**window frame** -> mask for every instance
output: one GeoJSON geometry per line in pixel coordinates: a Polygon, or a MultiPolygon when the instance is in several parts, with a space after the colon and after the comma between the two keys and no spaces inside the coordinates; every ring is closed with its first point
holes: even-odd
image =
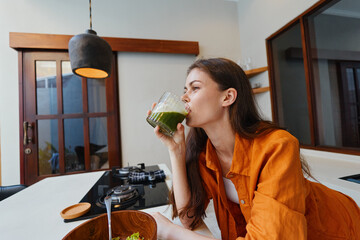
{"type": "Polygon", "coordinates": [[[308,9],[271,35],[266,40],[266,46],[268,66],[269,81],[272,112],[272,117],[274,122],[278,123],[279,121],[278,115],[279,111],[277,104],[277,100],[275,78],[275,72],[273,59],[272,40],[273,40],[299,22],[301,30],[302,53],[305,76],[305,81],[307,89],[307,97],[309,116],[311,144],[304,144],[300,143],[300,148],[332,152],[356,155],[360,155],[360,149],[352,149],[340,147],[324,146],[319,144],[318,133],[319,129],[317,125],[317,120],[315,90],[314,75],[311,61],[312,57],[310,47],[310,29],[307,20],[309,16],[321,11],[324,7],[328,8],[341,0],[329,2],[328,0],[320,0],[308,9]]]}

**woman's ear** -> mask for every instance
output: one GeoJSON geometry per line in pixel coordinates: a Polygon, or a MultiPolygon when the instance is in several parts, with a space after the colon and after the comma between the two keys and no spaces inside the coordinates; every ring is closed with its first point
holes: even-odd
{"type": "Polygon", "coordinates": [[[232,88],[230,88],[224,91],[224,95],[223,106],[226,107],[232,105],[235,101],[237,97],[237,93],[236,89],[232,88]]]}

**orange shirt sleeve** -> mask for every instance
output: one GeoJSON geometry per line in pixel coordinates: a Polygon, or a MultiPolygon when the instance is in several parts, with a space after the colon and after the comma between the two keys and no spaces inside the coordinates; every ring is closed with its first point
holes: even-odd
{"type": "Polygon", "coordinates": [[[299,151],[299,145],[297,139],[283,131],[278,131],[269,137],[264,143],[253,147],[258,149],[253,149],[254,155],[252,159],[262,161],[263,166],[260,173],[257,188],[252,202],[251,215],[246,227],[247,232],[246,237],[237,239],[301,239],[307,239],[307,225],[305,215],[305,200],[306,194],[305,181],[302,172],[299,151]]]}

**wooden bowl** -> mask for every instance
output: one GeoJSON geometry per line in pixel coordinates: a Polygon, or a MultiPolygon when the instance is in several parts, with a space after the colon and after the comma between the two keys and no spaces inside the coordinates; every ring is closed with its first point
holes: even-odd
{"type": "MultiPolygon", "coordinates": [[[[144,212],[133,210],[123,210],[121,211],[112,212],[111,216],[112,230],[112,237],[119,237],[125,240],[126,238],[134,233],[139,232],[141,237],[145,240],[157,240],[157,227],[155,219],[150,215],[144,212]]],[[[65,236],[62,240],[108,240],[108,225],[107,214],[103,214],[83,223],[74,229],[65,236]]]]}

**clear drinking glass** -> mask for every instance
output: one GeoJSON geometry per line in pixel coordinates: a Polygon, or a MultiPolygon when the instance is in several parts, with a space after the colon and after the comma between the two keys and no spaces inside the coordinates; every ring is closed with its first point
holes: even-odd
{"type": "Polygon", "coordinates": [[[154,127],[159,126],[160,128],[160,132],[168,136],[172,137],[177,129],[177,124],[182,122],[184,120],[188,113],[183,102],[180,97],[174,94],[169,92],[165,92],[161,97],[157,104],[151,112],[151,113],[146,119],[149,124],[154,127]]]}

